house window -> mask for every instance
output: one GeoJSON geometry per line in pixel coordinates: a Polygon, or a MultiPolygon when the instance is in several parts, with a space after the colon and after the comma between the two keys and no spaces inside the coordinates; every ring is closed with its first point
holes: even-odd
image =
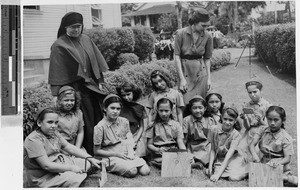
{"type": "Polygon", "coordinates": [[[24,15],[25,14],[40,15],[42,14],[42,11],[40,10],[40,6],[23,6],[24,15]]]}
{"type": "Polygon", "coordinates": [[[97,4],[93,4],[91,7],[92,21],[92,26],[95,27],[101,27],[102,25],[102,10],[101,5],[97,4]]]}
{"type": "Polygon", "coordinates": [[[40,10],[40,6],[24,6],[24,9],[31,10],[40,10]]]}

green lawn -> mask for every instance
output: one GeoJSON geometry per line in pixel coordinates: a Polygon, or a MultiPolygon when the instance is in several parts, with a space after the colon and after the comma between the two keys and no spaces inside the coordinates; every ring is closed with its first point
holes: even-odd
{"type": "MultiPolygon", "coordinates": [[[[213,89],[218,91],[223,97],[223,101],[227,104],[235,104],[241,111],[242,103],[250,101],[244,85],[251,75],[256,75],[264,85],[263,90],[263,97],[275,105],[280,105],[285,109],[287,114],[286,129],[288,133],[292,136],[295,154],[292,157],[291,166],[293,174],[298,175],[297,154],[297,124],[296,120],[297,116],[295,79],[287,75],[279,74],[272,76],[268,71],[265,66],[260,63],[257,59],[252,57],[252,64],[250,69],[249,65],[248,58],[244,57],[241,59],[237,68],[234,67],[240,54],[242,49],[234,49],[232,55],[233,59],[231,60],[232,64],[212,73],[212,83],[213,89]]],[[[151,167],[151,172],[150,176],[143,177],[141,176],[131,179],[124,178],[116,175],[108,174],[108,181],[105,185],[105,187],[244,187],[248,186],[248,180],[245,180],[237,182],[232,182],[225,180],[221,180],[216,183],[212,183],[201,171],[193,169],[191,178],[162,178],[158,169],[151,167]]],[[[99,173],[91,175],[83,182],[82,187],[97,187],[98,185],[99,173]]],[[[277,72],[271,69],[272,74],[277,72]]],[[[246,56],[247,52],[243,55],[246,56]]]]}

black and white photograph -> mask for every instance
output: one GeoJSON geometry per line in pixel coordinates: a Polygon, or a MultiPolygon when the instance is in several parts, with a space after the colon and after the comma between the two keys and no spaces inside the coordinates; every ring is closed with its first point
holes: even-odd
{"type": "Polygon", "coordinates": [[[16,148],[16,154],[4,156],[1,167],[10,175],[2,174],[5,187],[32,188],[132,188],[173,187],[226,188],[265,187],[298,188],[297,114],[296,67],[296,1],[190,1],[126,0],[117,2],[94,0],[59,1],[19,0],[19,4],[9,5],[7,1],[1,2],[1,117],[0,141],[4,152],[16,148]],[[16,171],[20,177],[17,182],[5,180],[5,176],[11,179],[15,175],[16,171]],[[19,163],[10,171],[8,166],[13,164],[13,160],[19,163]]]}

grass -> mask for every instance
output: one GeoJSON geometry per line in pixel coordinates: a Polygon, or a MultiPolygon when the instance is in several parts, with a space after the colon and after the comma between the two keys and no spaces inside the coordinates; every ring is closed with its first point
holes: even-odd
{"type": "MultiPolygon", "coordinates": [[[[260,62],[256,58],[252,57],[251,66],[250,68],[246,51],[241,59],[237,68],[234,67],[242,50],[234,49],[231,62],[234,63],[218,70],[218,71],[212,73],[212,88],[223,95],[223,100],[227,105],[234,104],[240,111],[244,102],[248,102],[249,98],[244,86],[245,82],[253,75],[257,76],[263,84],[263,97],[273,104],[282,106],[286,110],[287,118],[286,125],[286,130],[292,137],[294,139],[293,144],[295,152],[291,160],[291,167],[294,175],[298,175],[297,154],[297,115],[296,96],[295,79],[288,75],[276,73],[274,69],[270,68],[271,72],[276,74],[272,75],[268,72],[267,68],[260,62]]],[[[145,177],[141,176],[131,179],[118,176],[112,174],[108,174],[108,181],[105,185],[105,187],[248,187],[248,180],[233,182],[221,179],[216,183],[211,182],[201,171],[193,169],[191,178],[162,178],[158,169],[151,167],[151,171],[150,175],[145,177]]],[[[82,183],[82,187],[98,187],[99,172],[95,174],[91,175],[82,183]]]]}

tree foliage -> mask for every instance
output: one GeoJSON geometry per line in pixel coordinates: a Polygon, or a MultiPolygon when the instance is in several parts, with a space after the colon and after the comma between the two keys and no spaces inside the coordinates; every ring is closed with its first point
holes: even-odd
{"type": "MultiPolygon", "coordinates": [[[[122,3],[121,6],[121,13],[122,15],[132,12],[137,6],[137,4],[135,3],[122,3]]],[[[124,17],[123,15],[122,20],[122,26],[131,26],[131,22],[129,17],[124,17]]]]}

